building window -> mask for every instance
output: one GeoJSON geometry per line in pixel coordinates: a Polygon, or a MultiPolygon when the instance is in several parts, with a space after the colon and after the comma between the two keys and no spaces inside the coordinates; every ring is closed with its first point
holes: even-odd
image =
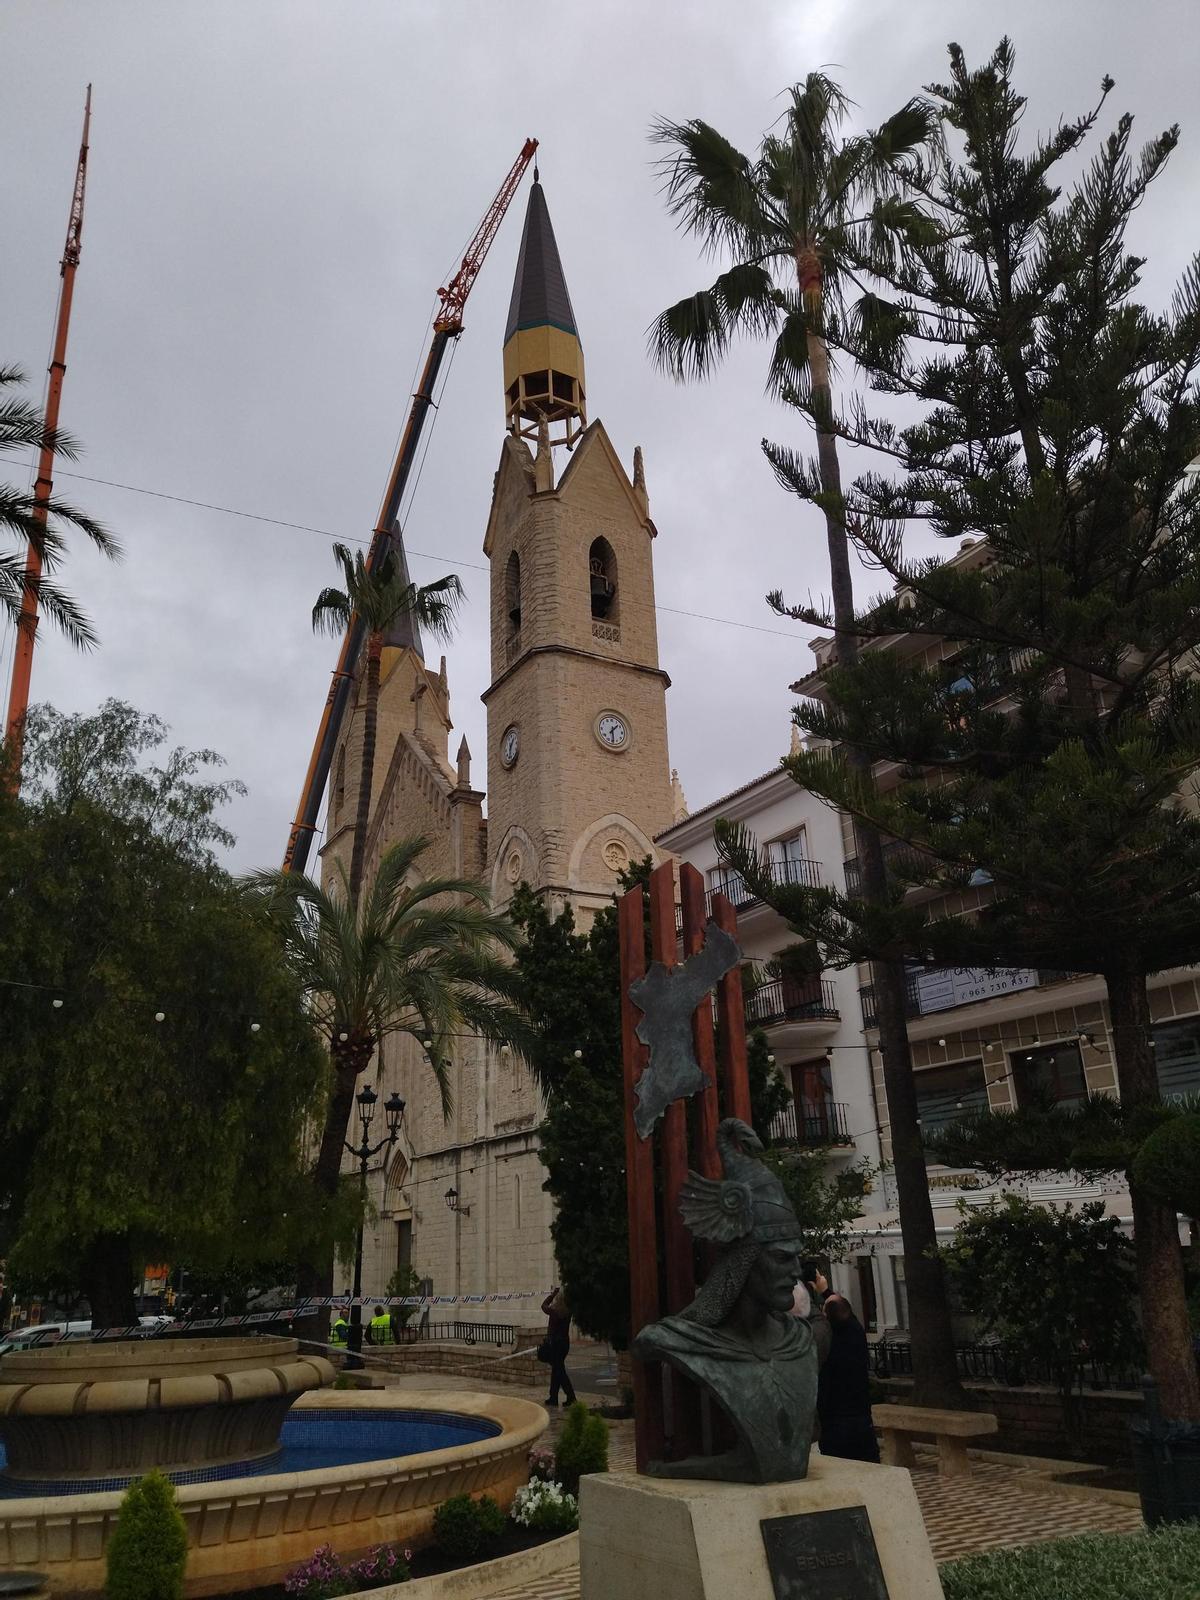
{"type": "Polygon", "coordinates": [[[518,1173],[514,1178],[514,1196],[513,1213],[514,1229],[520,1230],[522,1223],[522,1182],[521,1177],[518,1173]]]}
{"type": "Polygon", "coordinates": [[[905,1274],[905,1264],[903,1256],[890,1256],[893,1287],[896,1307],[896,1318],[898,1329],[909,1330],[909,1313],[907,1289],[905,1274]]]}
{"type": "Polygon", "coordinates": [[[397,1253],[396,1262],[397,1270],[402,1272],[412,1266],[412,1222],[409,1218],[397,1222],[397,1253]]]}
{"type": "Polygon", "coordinates": [[[1087,1095],[1086,1084],[1079,1045],[1075,1041],[1029,1050],[1022,1050],[1010,1056],[1019,1106],[1054,1104],[1074,1105],[1083,1102],[1087,1095]]]}
{"type": "Polygon", "coordinates": [[[1186,1096],[1200,1093],[1200,1016],[1155,1026],[1151,1032],[1160,1094],[1165,1101],[1177,1101],[1186,1096]]]}
{"type": "Polygon", "coordinates": [[[519,631],[521,624],[521,573],[519,556],[515,550],[510,553],[506,569],[505,582],[505,606],[510,635],[519,631]]]}
{"type": "Polygon", "coordinates": [[[878,1330],[878,1311],[872,1258],[868,1255],[861,1255],[855,1258],[859,1296],[864,1327],[870,1333],[878,1330]]]}
{"type": "Polygon", "coordinates": [[[769,842],[767,849],[772,875],[776,882],[801,884],[809,882],[806,872],[808,865],[806,830],[801,828],[790,836],[769,842]]]}
{"type": "Polygon", "coordinates": [[[752,899],[742,877],[724,866],[709,869],[708,876],[710,893],[723,893],[736,908],[743,906],[752,899]]]}
{"type": "Polygon", "coordinates": [[[591,615],[594,620],[616,624],[620,616],[617,598],[617,566],[615,554],[605,538],[596,538],[589,549],[589,578],[591,615]]]}
{"type": "Polygon", "coordinates": [[[923,1133],[929,1135],[970,1112],[986,1109],[988,1101],[984,1068],[980,1059],[941,1067],[919,1070],[914,1073],[918,1110],[923,1133]]]}
{"type": "Polygon", "coordinates": [[[335,774],[334,797],[334,816],[335,820],[340,817],[345,801],[346,775],[346,758],[345,747],[343,744],[338,755],[335,774]]]}

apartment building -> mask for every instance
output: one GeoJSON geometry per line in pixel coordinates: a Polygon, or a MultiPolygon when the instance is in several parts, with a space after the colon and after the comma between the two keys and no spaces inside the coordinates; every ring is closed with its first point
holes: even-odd
{"type": "MultiPolygon", "coordinates": [[[[709,894],[723,891],[737,910],[742,951],[756,981],[746,1003],[747,1027],[764,1030],[775,1064],[794,1097],[769,1131],[775,1141],[824,1151],[833,1170],[863,1158],[878,1166],[881,1152],[870,1053],[863,1030],[859,975],[854,967],[810,977],[792,975],[778,957],[796,938],[772,909],[752,896],[744,882],[719,861],[712,826],[719,816],[744,823],[755,834],[778,882],[844,886],[845,854],[840,816],[798,785],[778,766],[739,789],[708,804],[655,837],[656,847],[694,865],[704,875],[709,894]]],[[[872,1323],[877,1322],[877,1267],[866,1248],[860,1258],[834,1265],[834,1283],[872,1323]]],[[[886,1196],[880,1187],[873,1198],[886,1207],[886,1196]]]]}

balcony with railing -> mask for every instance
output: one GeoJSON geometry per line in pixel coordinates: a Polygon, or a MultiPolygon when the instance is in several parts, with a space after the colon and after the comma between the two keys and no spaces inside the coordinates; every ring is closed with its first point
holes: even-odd
{"type": "Polygon", "coordinates": [[[845,1103],[825,1100],[793,1100],[771,1120],[769,1138],[772,1145],[788,1144],[806,1146],[853,1145],[845,1103]]]}
{"type": "Polygon", "coordinates": [[[781,1022],[826,1021],[836,1022],[839,1018],[834,987],[831,981],[816,976],[807,978],[776,977],[760,981],[744,1002],[747,1026],[769,1027],[781,1022]]]}
{"type": "MultiPolygon", "coordinates": [[[[706,912],[711,917],[714,894],[723,893],[739,914],[756,909],[763,903],[738,874],[728,871],[712,878],[705,898],[706,912]]],[[[822,868],[819,862],[805,858],[794,858],[766,863],[765,872],[772,882],[781,885],[798,885],[811,888],[821,887],[822,868]]],[[[681,929],[681,908],[676,906],[676,926],[681,929]]]]}
{"type": "MultiPolygon", "coordinates": [[[[903,877],[909,873],[923,873],[928,867],[932,859],[917,847],[899,839],[883,843],[884,864],[889,876],[903,877]]],[[[862,893],[862,868],[859,856],[845,858],[844,865],[846,892],[852,896],[862,893]]]]}
{"type": "MultiPolygon", "coordinates": [[[[909,1019],[940,1013],[1001,996],[1058,982],[1071,975],[1061,971],[1046,969],[1021,969],[945,968],[909,973],[906,982],[905,1013],[909,1019]]],[[[859,988],[864,1027],[878,1027],[875,984],[868,984],[859,988]]]]}

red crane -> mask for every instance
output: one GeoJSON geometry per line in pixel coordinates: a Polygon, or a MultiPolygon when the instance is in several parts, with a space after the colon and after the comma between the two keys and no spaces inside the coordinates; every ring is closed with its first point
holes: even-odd
{"type": "MultiPolygon", "coordinates": [[[[433,324],[433,336],[395,458],[368,553],[367,564],[372,569],[398,514],[426,418],[432,405],[435,382],[449,342],[462,334],[464,306],[507,210],[538,147],[538,140],[528,138],[474,235],[451,283],[437,291],[442,306],[433,324]]],[[[283,863],[283,870],[304,871],[317,825],[318,810],[331,765],[333,749],[349,697],[354,668],[364,634],[357,617],[347,630],[320,720],[313,750],[283,863]]]]}
{"type": "MultiPolygon", "coordinates": [[[[83,129],[65,245],[60,267],[62,281],[49,374],[44,421],[45,440],[40,451],[32,517],[42,530],[46,528],[53,486],[52,479],[54,452],[51,446],[58,424],[75,275],[80,259],[91,105],[91,84],[87,88],[83,129]]],[[[28,544],[6,723],[6,737],[13,762],[14,782],[19,782],[24,736],[24,721],[29,702],[33,656],[38,619],[38,594],[43,565],[43,542],[36,532],[28,544]]]]}

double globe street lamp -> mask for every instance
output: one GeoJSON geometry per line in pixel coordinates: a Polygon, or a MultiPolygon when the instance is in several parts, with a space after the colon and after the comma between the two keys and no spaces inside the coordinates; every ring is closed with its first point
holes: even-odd
{"type": "MultiPolygon", "coordinates": [[[[364,1085],[355,1098],[362,1131],[361,1141],[356,1145],[344,1140],[345,1149],[359,1160],[362,1211],[357,1231],[353,1292],[347,1348],[357,1357],[362,1349],[362,1322],[361,1311],[363,1246],[367,1189],[368,1165],[372,1157],[385,1148],[393,1146],[398,1137],[407,1103],[394,1091],[384,1104],[387,1127],[386,1136],[374,1144],[370,1143],[370,1129],[379,1097],[368,1085],[364,1085]]],[[[362,1366],[359,1358],[352,1365],[362,1366]]]]}

